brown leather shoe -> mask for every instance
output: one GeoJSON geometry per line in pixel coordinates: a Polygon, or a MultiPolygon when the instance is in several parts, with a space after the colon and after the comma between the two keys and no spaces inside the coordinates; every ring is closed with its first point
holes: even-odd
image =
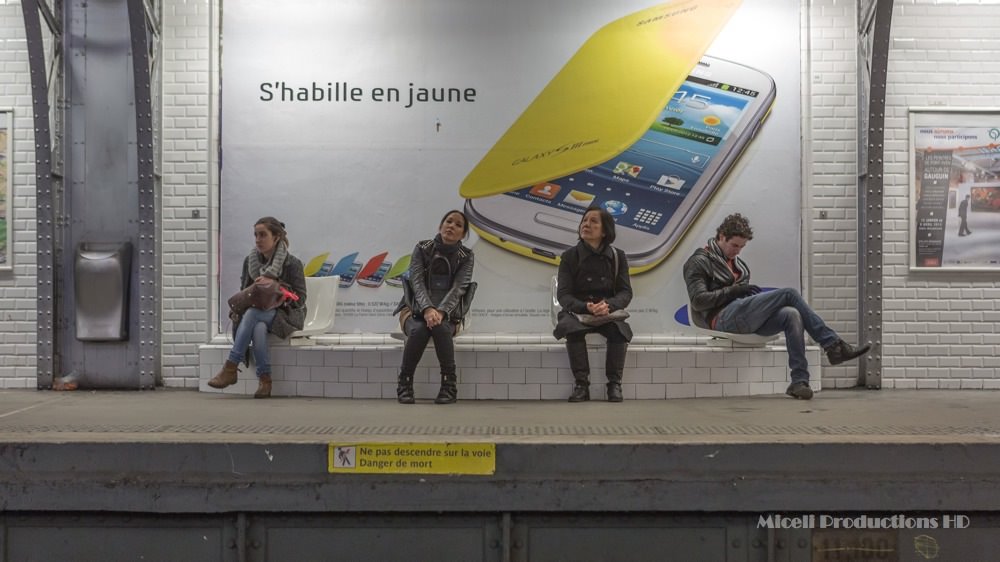
{"type": "Polygon", "coordinates": [[[259,378],[259,385],[257,390],[254,395],[254,398],[269,398],[271,394],[272,384],[272,380],[270,375],[261,375],[259,378]]]}
{"type": "Polygon", "coordinates": [[[207,384],[212,388],[221,389],[227,387],[236,383],[238,378],[238,364],[231,361],[227,360],[222,368],[215,377],[209,380],[207,384]]]}

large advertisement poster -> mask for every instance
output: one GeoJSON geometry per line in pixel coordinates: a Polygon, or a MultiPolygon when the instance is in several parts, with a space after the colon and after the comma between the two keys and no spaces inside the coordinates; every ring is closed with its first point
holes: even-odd
{"type": "Polygon", "coordinates": [[[933,110],[911,109],[910,114],[911,163],[911,227],[910,264],[914,270],[959,270],[1000,269],[1000,110],[933,110]]]}
{"type": "Polygon", "coordinates": [[[279,3],[246,1],[224,5],[222,74],[221,295],[236,292],[241,262],[253,246],[252,225],[261,216],[274,215],[287,224],[292,253],[307,263],[308,275],[342,275],[335,332],[390,332],[396,326],[391,313],[400,297],[399,281],[416,241],[432,238],[447,209],[464,209],[474,227],[466,244],[475,251],[477,291],[471,330],[478,332],[550,332],[550,286],[558,254],[577,240],[576,225],[588,205],[600,205],[616,217],[619,247],[627,253],[633,275],[632,325],[638,333],[682,333],[673,314],[688,302],[681,272],[686,257],[705,243],[725,215],[740,211],[752,220],[756,236],[745,253],[759,285],[799,287],[801,185],[799,3],[794,0],[577,1],[375,0],[368,2],[291,0],[279,3]]]}

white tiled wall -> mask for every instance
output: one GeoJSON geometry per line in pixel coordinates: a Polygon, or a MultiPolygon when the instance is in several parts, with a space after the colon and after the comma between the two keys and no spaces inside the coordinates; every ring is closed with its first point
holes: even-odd
{"type": "MultiPolygon", "coordinates": [[[[888,387],[953,388],[996,388],[1000,340],[994,328],[1000,319],[1000,292],[995,277],[960,275],[913,276],[907,272],[907,106],[999,106],[1000,41],[991,22],[1000,21],[1000,4],[917,0],[895,3],[886,118],[886,250],[884,383],[888,387]]],[[[162,173],[163,177],[163,324],[162,375],[167,386],[198,386],[200,366],[198,348],[214,330],[209,312],[213,274],[211,217],[217,209],[213,127],[216,113],[209,96],[216,77],[211,73],[219,3],[212,0],[164,0],[162,47],[163,89],[162,173]]],[[[811,239],[808,284],[813,306],[848,340],[856,340],[856,128],[856,1],[818,0],[803,3],[807,58],[803,72],[806,141],[804,185],[810,195],[804,225],[811,239]]],[[[14,165],[15,268],[13,274],[0,274],[0,387],[34,387],[35,244],[33,162],[28,76],[20,2],[0,2],[0,106],[17,110],[14,165]]],[[[825,367],[823,375],[826,387],[852,386],[856,378],[856,366],[825,367]]],[[[524,366],[526,376],[546,377],[540,368],[524,366]]],[[[659,373],[660,368],[636,366],[637,372],[659,373]]],[[[501,391],[484,386],[483,393],[501,391]]]]}
{"type": "Polygon", "coordinates": [[[162,190],[163,194],[162,231],[162,374],[165,386],[196,387],[198,376],[198,346],[208,341],[210,331],[210,287],[213,282],[210,272],[210,252],[213,236],[209,230],[215,205],[216,177],[209,162],[212,157],[215,107],[209,102],[210,82],[216,78],[210,75],[212,28],[219,21],[212,13],[219,3],[206,0],[163,0],[162,61],[163,74],[162,101],[162,190]]]}
{"type": "MultiPolygon", "coordinates": [[[[1000,316],[1000,289],[995,275],[943,274],[912,274],[908,271],[909,215],[908,138],[907,108],[911,107],[1000,107],[1000,91],[995,84],[1000,73],[1000,41],[991,22],[1000,22],[1000,4],[920,0],[895,3],[890,47],[885,120],[885,249],[883,386],[891,388],[998,388],[1000,339],[996,332],[1000,316]]],[[[813,235],[812,302],[844,334],[855,331],[856,210],[855,119],[856,113],[854,3],[826,0],[811,3],[811,132],[813,139],[813,235]],[[818,219],[820,210],[827,212],[827,219],[818,219]]],[[[856,367],[830,367],[823,370],[826,386],[853,386],[856,367]]]]}
{"type": "Polygon", "coordinates": [[[14,263],[13,271],[0,271],[0,388],[36,388],[36,328],[35,319],[36,285],[35,271],[36,235],[35,217],[33,124],[31,110],[30,80],[23,18],[19,2],[0,2],[0,108],[13,109],[14,113],[12,146],[13,152],[8,168],[12,175],[12,190],[7,201],[8,220],[13,220],[14,239],[8,240],[8,264],[14,263]]]}
{"type": "MultiPolygon", "coordinates": [[[[997,86],[1000,67],[1000,37],[995,32],[995,22],[1000,22],[1000,5],[993,3],[953,5],[926,2],[915,6],[899,5],[895,12],[889,71],[886,122],[893,129],[886,134],[886,150],[894,156],[886,162],[886,211],[892,218],[889,228],[894,232],[906,232],[909,203],[907,108],[916,106],[1000,108],[1000,90],[997,86]]],[[[886,377],[897,388],[1000,388],[1000,336],[997,329],[1000,324],[1000,286],[997,275],[971,275],[965,272],[940,275],[915,275],[908,273],[907,237],[899,235],[886,245],[886,377]]]]}
{"type": "MultiPolygon", "coordinates": [[[[857,118],[856,71],[856,29],[855,2],[823,1],[811,2],[806,15],[809,21],[808,46],[810,65],[803,79],[805,94],[803,105],[809,108],[808,121],[804,123],[811,137],[810,153],[805,156],[810,163],[804,171],[804,179],[811,189],[811,212],[802,218],[811,235],[810,303],[845,340],[857,342],[856,253],[856,137],[855,123],[857,118]]],[[[826,387],[853,387],[857,378],[857,362],[823,369],[826,387]]]]}

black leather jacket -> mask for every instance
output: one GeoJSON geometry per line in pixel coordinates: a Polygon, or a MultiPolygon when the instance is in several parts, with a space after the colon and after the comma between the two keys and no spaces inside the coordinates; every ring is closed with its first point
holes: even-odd
{"type": "Polygon", "coordinates": [[[735,258],[746,268],[747,274],[737,282],[733,273],[722,258],[703,248],[697,249],[684,265],[684,277],[689,298],[689,316],[693,325],[710,329],[712,321],[717,314],[730,303],[746,293],[740,285],[749,284],[749,267],[739,257],[735,258]]]}
{"type": "Polygon", "coordinates": [[[406,294],[393,314],[397,313],[406,305],[416,314],[421,315],[427,308],[434,308],[442,312],[447,318],[451,319],[452,314],[471,285],[474,266],[474,255],[472,250],[462,245],[448,258],[452,275],[450,287],[443,291],[435,290],[430,286],[429,269],[435,253],[434,240],[424,240],[416,245],[412,254],[410,267],[409,280],[413,289],[412,302],[407,302],[406,294]]]}

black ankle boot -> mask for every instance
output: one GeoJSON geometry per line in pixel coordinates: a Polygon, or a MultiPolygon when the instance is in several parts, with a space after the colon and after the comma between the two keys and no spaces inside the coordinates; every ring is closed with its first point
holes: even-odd
{"type": "Polygon", "coordinates": [[[397,395],[397,399],[400,404],[414,404],[415,402],[413,386],[413,375],[405,375],[401,374],[398,376],[397,395]]]}
{"type": "Polygon", "coordinates": [[[570,367],[575,379],[575,384],[572,392],[569,398],[569,402],[581,402],[590,400],[589,385],[589,361],[587,353],[587,346],[585,341],[567,341],[566,345],[569,358],[570,367]]]}
{"type": "Polygon", "coordinates": [[[613,343],[609,342],[607,346],[606,363],[606,375],[608,380],[607,387],[607,400],[610,402],[623,402],[623,397],[621,384],[623,377],[623,373],[627,348],[627,343],[613,343]]]}
{"type": "Polygon", "coordinates": [[[623,398],[622,389],[620,383],[615,383],[609,382],[606,387],[607,389],[607,402],[622,402],[623,398]]]}
{"type": "Polygon", "coordinates": [[[840,338],[836,342],[824,350],[831,365],[837,365],[856,358],[866,353],[871,347],[870,343],[859,347],[855,347],[849,344],[840,338]]]}
{"type": "Polygon", "coordinates": [[[568,400],[570,402],[581,402],[590,400],[589,385],[585,380],[583,383],[578,382],[575,384],[572,392],[568,400]]]}
{"type": "Polygon", "coordinates": [[[451,404],[457,402],[457,377],[455,374],[447,375],[442,373],[441,382],[441,386],[438,394],[435,400],[435,404],[451,404]]]}

